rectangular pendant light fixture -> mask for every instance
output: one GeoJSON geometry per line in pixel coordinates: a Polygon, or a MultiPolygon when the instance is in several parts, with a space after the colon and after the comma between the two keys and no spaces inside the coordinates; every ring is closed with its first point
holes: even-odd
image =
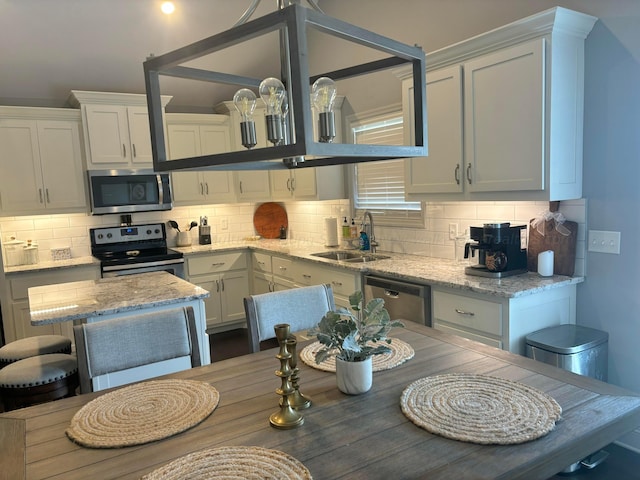
{"type": "MultiPolygon", "coordinates": [[[[293,3],[277,11],[165,54],[148,58],[143,65],[150,122],[154,170],[159,171],[192,170],[215,170],[276,169],[310,167],[423,156],[427,155],[426,99],[425,90],[425,55],[420,47],[406,45],[293,3]],[[279,33],[282,82],[285,86],[288,104],[287,141],[272,145],[209,155],[173,160],[168,160],[162,114],[160,77],[164,76],[238,86],[257,92],[263,79],[256,79],[239,75],[184,66],[183,64],[270,33],[279,33]],[[394,68],[408,63],[412,63],[413,79],[412,97],[413,123],[410,127],[412,141],[407,145],[359,145],[348,143],[332,143],[314,138],[314,123],[319,121],[312,115],[311,85],[323,76],[338,81],[394,68]],[[308,61],[307,29],[315,29],[325,34],[389,55],[384,58],[311,76],[308,61]]],[[[240,129],[240,124],[229,127],[240,129]]]]}

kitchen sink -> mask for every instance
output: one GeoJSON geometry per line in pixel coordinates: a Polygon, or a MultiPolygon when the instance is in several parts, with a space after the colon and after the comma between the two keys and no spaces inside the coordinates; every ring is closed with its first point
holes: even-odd
{"type": "Polygon", "coordinates": [[[390,258],[391,257],[375,254],[368,254],[359,252],[343,251],[328,251],[324,252],[314,253],[310,255],[332,260],[343,261],[351,263],[361,263],[390,258]]]}

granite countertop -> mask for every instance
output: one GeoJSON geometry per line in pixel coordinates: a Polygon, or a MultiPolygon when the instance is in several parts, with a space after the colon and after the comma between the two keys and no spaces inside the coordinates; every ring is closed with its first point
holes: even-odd
{"type": "Polygon", "coordinates": [[[210,292],[166,272],[152,272],[133,275],[32,287],[28,291],[32,325],[42,325],[143,309],[201,299],[208,297],[210,292]]]}
{"type": "Polygon", "coordinates": [[[313,253],[343,249],[289,240],[263,240],[224,243],[208,245],[194,245],[187,247],[173,247],[187,256],[208,253],[220,253],[225,251],[246,248],[268,254],[279,254],[324,265],[343,268],[351,271],[378,275],[418,283],[444,287],[508,298],[519,297],[583,282],[585,277],[572,277],[556,275],[549,277],[542,277],[534,272],[498,279],[466,275],[464,271],[464,266],[457,264],[454,260],[388,252],[377,252],[390,258],[380,259],[373,262],[353,263],[332,260],[314,256],[313,253]]]}
{"type": "MultiPolygon", "coordinates": [[[[358,273],[369,273],[402,280],[509,298],[519,297],[583,282],[585,277],[572,277],[556,275],[550,277],[542,277],[534,272],[498,279],[472,276],[464,274],[464,267],[448,259],[379,251],[390,258],[364,263],[351,263],[316,257],[311,254],[331,250],[342,250],[338,248],[291,240],[277,240],[259,239],[201,245],[196,244],[186,247],[170,247],[181,252],[187,257],[211,253],[219,253],[241,249],[281,255],[313,262],[317,264],[341,268],[358,273]]],[[[44,271],[56,268],[69,268],[82,265],[92,265],[99,266],[99,261],[89,256],[69,260],[41,262],[35,265],[26,265],[5,268],[6,274],[34,271],[44,271]]]]}

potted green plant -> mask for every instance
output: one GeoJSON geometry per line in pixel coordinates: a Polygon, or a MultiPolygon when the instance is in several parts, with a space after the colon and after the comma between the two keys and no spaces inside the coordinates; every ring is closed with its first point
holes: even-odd
{"type": "Polygon", "coordinates": [[[389,353],[391,340],[387,335],[393,327],[404,327],[403,322],[391,320],[388,312],[384,307],[384,300],[380,298],[373,298],[363,306],[363,295],[361,291],[355,291],[349,298],[351,309],[343,308],[327,312],[315,328],[309,330],[308,335],[315,336],[322,346],[315,356],[316,363],[320,363],[332,356],[336,356],[336,375],[338,388],[345,393],[354,394],[363,393],[369,390],[372,384],[372,356],[380,354],[389,353]]]}

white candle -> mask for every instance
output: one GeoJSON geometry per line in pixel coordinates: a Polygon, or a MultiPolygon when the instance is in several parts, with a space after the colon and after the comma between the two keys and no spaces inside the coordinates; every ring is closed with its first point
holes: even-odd
{"type": "Polygon", "coordinates": [[[539,275],[547,277],[553,275],[554,265],[554,253],[551,249],[543,252],[539,253],[538,258],[538,271],[539,275]]]}

